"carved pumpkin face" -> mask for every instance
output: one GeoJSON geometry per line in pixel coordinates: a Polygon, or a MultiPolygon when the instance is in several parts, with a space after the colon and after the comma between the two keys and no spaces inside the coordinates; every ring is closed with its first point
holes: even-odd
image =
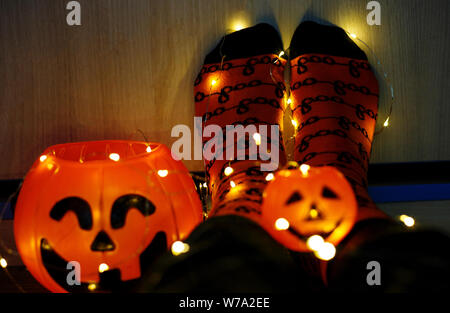
{"type": "Polygon", "coordinates": [[[285,169],[276,173],[273,180],[268,184],[264,192],[262,210],[263,220],[267,223],[266,228],[273,237],[288,248],[292,250],[303,252],[311,251],[306,244],[307,239],[314,235],[320,235],[325,241],[336,245],[344,238],[354,225],[357,209],[357,203],[351,186],[342,174],[333,167],[312,167],[306,166],[301,169],[285,169]]]}
{"type": "Polygon", "coordinates": [[[25,178],[18,200],[15,212],[15,237],[19,252],[27,268],[42,285],[54,292],[75,291],[88,291],[94,283],[97,291],[123,290],[135,283],[156,257],[165,252],[173,242],[184,239],[202,220],[202,209],[192,180],[183,164],[172,159],[169,150],[164,145],[124,141],[102,141],[59,145],[48,148],[36,162],[25,178]],[[81,286],[67,284],[68,269],[66,264],[73,260],[80,264],[81,286]],[[99,266],[106,263],[108,270],[100,273],[99,266]]]}

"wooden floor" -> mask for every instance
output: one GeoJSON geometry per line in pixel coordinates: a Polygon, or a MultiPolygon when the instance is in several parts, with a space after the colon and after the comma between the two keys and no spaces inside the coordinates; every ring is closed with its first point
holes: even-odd
{"type": "MultiPolygon", "coordinates": [[[[142,130],[150,140],[170,145],[175,139],[170,136],[172,127],[177,124],[193,125],[194,104],[193,97],[193,83],[205,55],[216,45],[220,38],[237,23],[248,26],[267,21],[279,29],[286,48],[293,33],[302,18],[328,21],[356,34],[368,44],[382,62],[394,85],[396,99],[390,127],[375,139],[372,162],[399,162],[441,160],[450,160],[450,133],[448,123],[450,116],[449,60],[448,53],[450,46],[450,2],[446,0],[381,1],[381,26],[369,26],[366,22],[366,0],[115,0],[81,1],[81,26],[67,26],[66,21],[66,0],[2,0],[0,4],[0,157],[0,179],[23,177],[32,163],[47,146],[72,141],[107,139],[143,139],[137,130],[142,130]]],[[[387,107],[386,86],[380,81],[382,93],[380,115],[383,123],[387,107]]],[[[189,170],[200,170],[203,166],[201,161],[186,161],[189,170]]]]}

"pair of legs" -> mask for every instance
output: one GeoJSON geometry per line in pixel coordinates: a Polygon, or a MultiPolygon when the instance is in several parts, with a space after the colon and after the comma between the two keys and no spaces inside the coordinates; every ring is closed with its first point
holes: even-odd
{"type": "MultiPolygon", "coordinates": [[[[338,247],[336,258],[328,265],[325,282],[320,274],[319,261],[309,254],[290,251],[264,231],[261,210],[267,173],[260,170],[262,159],[250,160],[250,138],[238,138],[238,145],[224,147],[224,154],[233,147],[232,158],[206,160],[206,170],[212,205],[208,220],[197,228],[187,240],[191,247],[190,253],[174,258],[167,255],[154,275],[147,279],[142,289],[161,291],[238,291],[271,292],[311,290],[320,290],[326,287],[326,280],[329,287],[356,289],[368,288],[366,263],[375,260],[382,264],[384,284],[379,289],[397,291],[420,288],[417,284],[426,281],[416,271],[427,267],[428,275],[447,273],[446,264],[448,258],[438,255],[437,248],[448,240],[436,233],[408,233],[376,207],[367,192],[367,171],[378,109],[378,84],[365,55],[342,29],[304,21],[295,31],[288,51],[290,66],[290,106],[296,126],[294,161],[314,166],[332,166],[340,170],[351,184],[358,203],[356,223],[351,232],[338,247]],[[247,160],[236,160],[239,153],[245,154],[247,160]],[[397,278],[400,267],[404,276],[397,278]],[[416,261],[406,265],[411,257],[416,261]]],[[[285,103],[284,73],[288,60],[278,56],[283,48],[278,32],[268,24],[261,24],[226,36],[206,58],[204,65],[195,82],[195,94],[196,116],[203,116],[203,127],[216,124],[226,132],[226,125],[261,126],[282,125],[285,103]]],[[[272,149],[278,145],[280,166],[285,168],[287,160],[282,135],[275,136],[269,131],[260,138],[272,149]]],[[[204,137],[205,144],[212,138],[204,137]]]]}

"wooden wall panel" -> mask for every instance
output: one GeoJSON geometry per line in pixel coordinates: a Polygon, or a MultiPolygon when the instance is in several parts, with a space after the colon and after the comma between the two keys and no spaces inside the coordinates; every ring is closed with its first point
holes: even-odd
{"type": "MultiPolygon", "coordinates": [[[[38,154],[49,145],[71,141],[106,139],[142,139],[136,129],[141,129],[149,139],[170,145],[175,139],[170,136],[171,128],[177,124],[193,125],[193,82],[205,56],[236,20],[248,25],[266,21],[278,26],[286,48],[296,27],[302,18],[326,20],[358,34],[376,53],[391,76],[396,94],[392,126],[375,139],[372,162],[394,162],[444,160],[450,160],[450,134],[448,123],[450,116],[449,95],[449,0],[380,1],[382,12],[382,26],[368,26],[366,22],[366,0],[112,0],[80,0],[82,11],[82,26],[69,27],[66,23],[66,0],[0,0],[0,179],[22,177],[38,154]]],[[[202,161],[186,162],[190,170],[202,169],[202,161]]]]}

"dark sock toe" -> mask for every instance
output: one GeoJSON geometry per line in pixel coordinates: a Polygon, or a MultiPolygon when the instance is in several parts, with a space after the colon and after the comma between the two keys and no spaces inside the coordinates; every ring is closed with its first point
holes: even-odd
{"type": "Polygon", "coordinates": [[[367,56],[365,54],[353,41],[341,27],[323,25],[310,21],[305,21],[298,26],[292,38],[290,48],[290,58],[293,59],[303,54],[307,54],[314,53],[345,57],[363,60],[367,60],[367,56]]]}
{"type": "Polygon", "coordinates": [[[244,58],[265,54],[279,54],[283,49],[282,41],[276,29],[267,23],[263,23],[238,31],[237,31],[223,37],[213,51],[206,56],[204,64],[220,63],[224,54],[227,61],[235,59],[244,58]]]}

